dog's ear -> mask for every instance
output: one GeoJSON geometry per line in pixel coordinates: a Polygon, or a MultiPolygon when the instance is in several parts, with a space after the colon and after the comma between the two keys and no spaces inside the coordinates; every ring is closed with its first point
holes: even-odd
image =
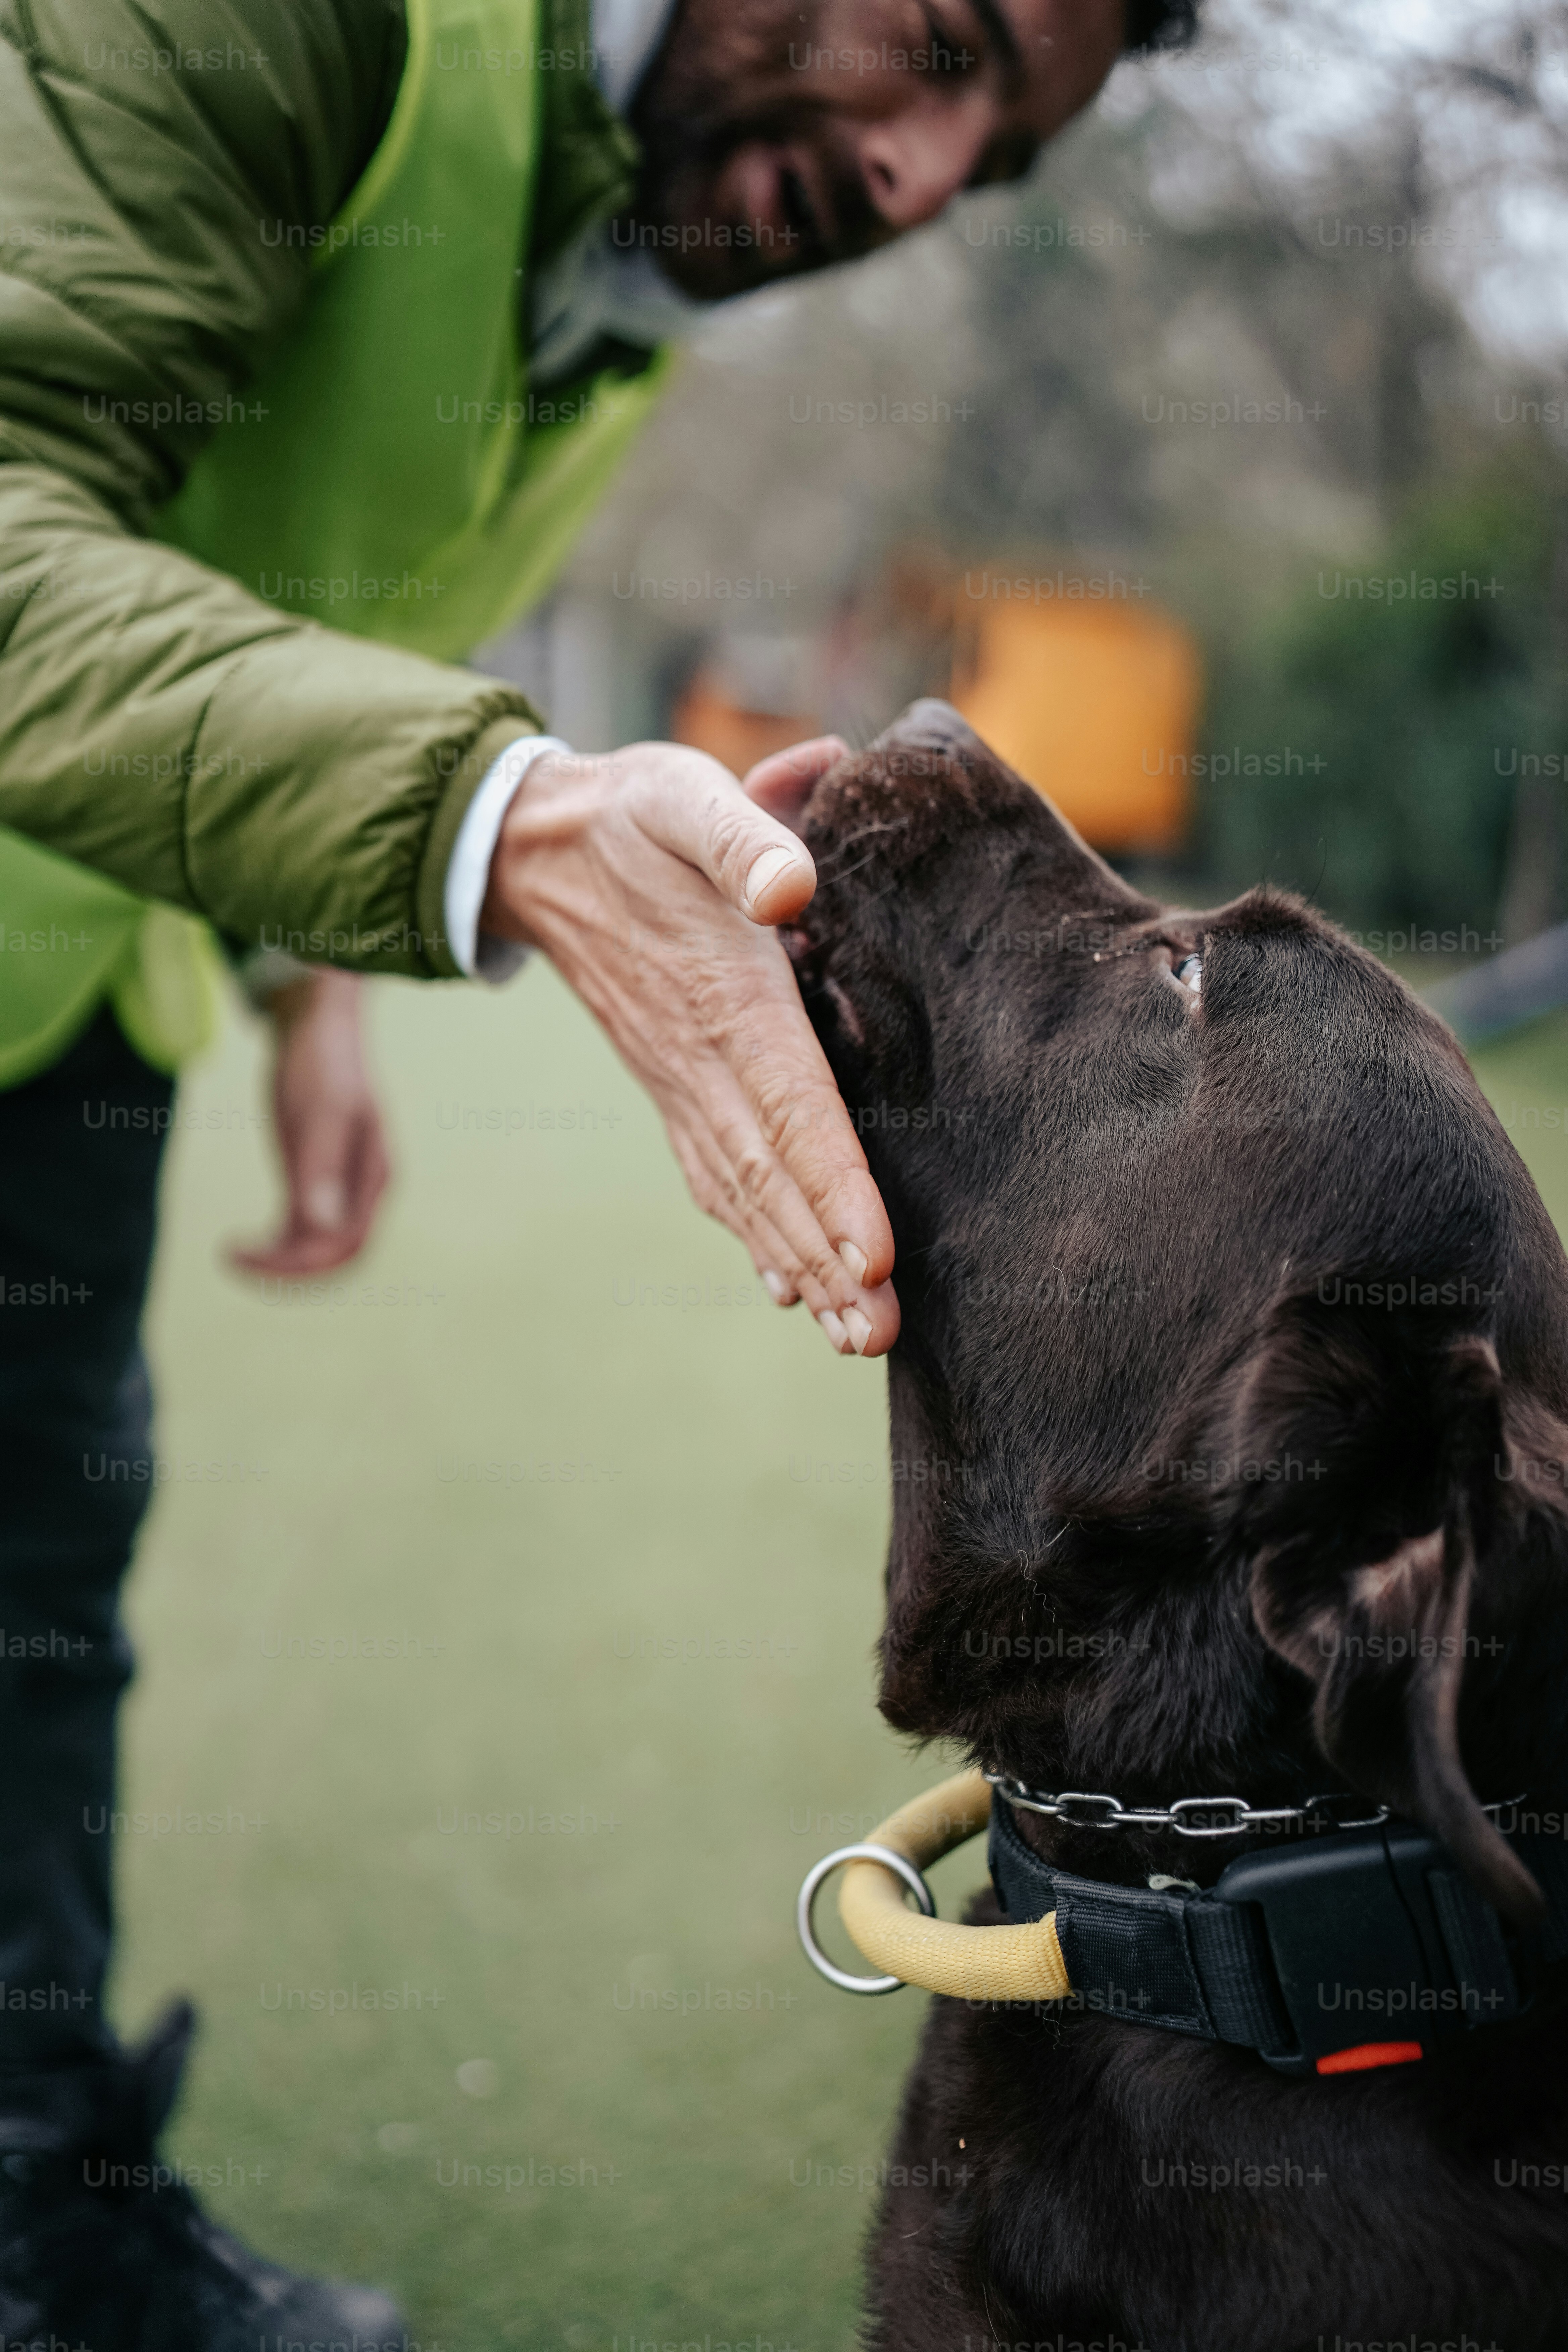
{"type": "MultiPolygon", "coordinates": [[[[1521,1926],[1539,1917],[1542,1904],[1535,1882],[1483,1811],[1460,1757],[1458,1709],[1476,1583],[1518,1531],[1518,1500],[1506,1483],[1500,1370],[1490,1341],[1404,1303],[1416,1284],[1341,1280],[1280,1301],[1239,1385],[1234,1441],[1240,1455],[1262,1473],[1240,1489],[1233,1532],[1250,1568],[1251,1611],[1266,1643],[1314,1684],[1313,1727],[1322,1753],[1353,1787],[1440,1837],[1479,1890],[1521,1926]]],[[[1519,1793],[1500,1788],[1485,1792],[1493,1801],[1519,1793]]]]}

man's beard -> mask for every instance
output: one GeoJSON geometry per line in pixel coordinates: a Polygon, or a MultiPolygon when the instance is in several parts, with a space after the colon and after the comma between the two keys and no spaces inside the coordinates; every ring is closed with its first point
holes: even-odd
{"type": "Polygon", "coordinates": [[[655,249],[677,283],[701,277],[703,293],[726,294],[859,256],[880,241],[881,227],[858,170],[833,168],[828,175],[834,223],[829,236],[792,173],[784,178],[786,228],[781,236],[768,224],[721,222],[713,215],[712,192],[722,165],[735,149],[753,138],[777,140],[795,127],[774,119],[722,128],[700,140],[688,123],[645,134],[644,159],[635,206],[635,220],[659,232],[655,249]],[[697,267],[682,271],[680,262],[700,256],[697,267]]]}
{"type": "Polygon", "coordinates": [[[737,112],[735,92],[771,64],[776,79],[778,44],[771,39],[764,52],[731,20],[724,34],[700,43],[681,42],[679,17],[675,37],[645,79],[629,118],[644,153],[632,217],[667,273],[688,291],[711,299],[858,257],[885,240],[887,234],[851,154],[840,152],[817,107],[806,102],[775,103],[766,110],[737,112]],[[809,142],[826,188],[829,216],[820,221],[804,186],[787,174],[784,184],[784,228],[718,217],[713,201],[721,173],[731,153],[750,142],[779,142],[795,139],[809,142]]]}

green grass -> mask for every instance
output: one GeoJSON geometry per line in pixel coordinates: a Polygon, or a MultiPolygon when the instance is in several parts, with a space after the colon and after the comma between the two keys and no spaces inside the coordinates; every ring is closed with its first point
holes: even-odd
{"type": "MultiPolygon", "coordinates": [[[[910,1759],[874,1714],[871,1664],[887,1516],[881,1373],[835,1360],[809,1324],[759,1304],[742,1253],[688,1208],[652,1113],[552,975],[541,969],[504,993],[379,989],[375,1026],[401,1171],[383,1234],[344,1301],[266,1301],[218,1270],[220,1241],[260,1226],[271,1198],[253,1036],[237,1032],[189,1083],[169,1172],[153,1330],[166,1465],[132,1601],[142,1670],[130,1706],[125,1803],[151,1818],[120,1843],[125,1928],[117,2011],[132,2030],[173,1988],[196,1996],[205,2025],[173,2146],[221,2178],[208,2201],[255,2243],[292,2263],[395,2284],[419,2343],[450,2352],[695,2341],[831,2352],[854,2343],[858,2245],[874,2200],[863,2187],[796,2186],[821,2168],[878,2164],[925,1997],[853,2002],[815,1979],[794,1945],[793,1894],[806,1864],[939,1775],[943,1759],[910,1759]],[[165,1830],[158,1816],[220,1815],[221,1831],[165,1830]],[[463,1814],[521,1817],[514,1834],[458,1826],[463,1814]],[[632,1656],[650,1636],[704,1655],[632,1656]],[[463,2185],[462,2167],[501,2168],[501,2185],[463,2185]],[[450,1125],[467,1110],[500,1113],[497,1129],[450,1125]],[[647,1285],[687,1303],[616,1303],[647,1285]]],[[[1561,1225],[1568,1222],[1568,1022],[1554,1021],[1485,1055],[1478,1066],[1561,1225]]],[[[973,1848],[937,1872],[944,1910],[984,1867],[973,1848]]]]}
{"type": "MultiPolygon", "coordinates": [[[[120,1841],[125,1935],[116,2006],[130,2030],[173,1988],[196,1996],[205,2027],[174,2144],[183,2159],[218,2170],[211,2205],[257,2244],[292,2263],[395,2284],[418,2338],[450,2352],[704,2338],[822,2351],[853,2342],[858,2248],[873,2200],[864,2189],[793,2186],[816,2166],[878,2162],[924,1996],[857,2003],[816,1979],[794,1943],[793,1895],[805,1864],[941,1774],[943,1759],[910,1759],[874,1714],[872,1664],[887,1511],[882,1372],[835,1360],[810,1323],[762,1304],[740,1248],[689,1210],[654,1116],[578,1008],[543,968],[504,994],[382,988],[374,1022],[400,1174],[383,1233],[343,1303],[259,1299],[217,1266],[222,1239],[258,1229],[272,1197],[252,1036],[237,1033],[189,1081],[169,1172],[152,1328],[165,1479],[144,1540],[131,1612],[142,1669],[130,1706],[125,1803],[149,1815],[221,1814],[221,1832],[144,1829],[120,1841]],[[456,2166],[521,2168],[523,2185],[449,2185],[456,2166]],[[462,1814],[520,1816],[514,1834],[456,1826],[462,1814]],[[407,1989],[420,2005],[367,2010],[363,1990],[407,1989]],[[598,2181],[540,2184],[541,2169],[584,2164],[598,2181]],[[339,1645],[391,1638],[396,1655],[331,1655],[339,1645]],[[631,1656],[650,1638],[713,1655],[631,1656]],[[492,2095],[470,2096],[458,2071],[478,2059],[492,2095]],[[500,1113],[499,1132],[452,1125],[467,1109],[500,1113]],[[559,1111],[586,1105],[597,1126],[562,1131],[559,1111]],[[687,1303],[619,1303],[647,1286],[687,1303]]],[[[974,1850],[945,1865],[948,1902],[984,1869],[974,1850]]]]}
{"type": "Polygon", "coordinates": [[[1472,1063],[1491,1102],[1525,1160],[1559,1233],[1568,1235],[1568,1015],[1552,1015],[1472,1054],[1472,1063]]]}

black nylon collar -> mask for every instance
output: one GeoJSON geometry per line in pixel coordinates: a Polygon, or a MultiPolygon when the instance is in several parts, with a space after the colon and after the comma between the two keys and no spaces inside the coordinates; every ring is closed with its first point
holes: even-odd
{"type": "Polygon", "coordinates": [[[1395,1822],[1311,1840],[1287,1852],[1247,1854],[1231,1864],[1215,1887],[1200,1893],[1096,1882],[1047,1864],[1026,1845],[1001,1794],[992,1803],[989,1859],[998,1898],[1011,1921],[1035,1920],[1052,1911],[1076,2005],[1154,2027],[1251,2049],[1287,2072],[1339,2071],[1334,2058],[1374,2045],[1418,2057],[1445,2034],[1501,2021],[1526,2007],[1542,1968],[1568,1956],[1568,1855],[1562,1840],[1520,1833],[1510,1838],[1548,1898],[1546,1926],[1530,1937],[1518,1937],[1470,1888],[1443,1848],[1416,1829],[1395,1822]]]}
{"type": "Polygon", "coordinates": [[[1272,2056],[1290,2051],[1295,2036],[1274,1979],[1261,1915],[1178,1891],[1096,1882],[1047,1864],[1026,1845],[1006,1801],[996,1800],[992,1807],[989,1859],[998,1897],[1012,1920],[1035,1919],[1055,1910],[1058,1937],[1076,1996],[1089,2008],[1206,2039],[1240,2042],[1272,2056]]]}

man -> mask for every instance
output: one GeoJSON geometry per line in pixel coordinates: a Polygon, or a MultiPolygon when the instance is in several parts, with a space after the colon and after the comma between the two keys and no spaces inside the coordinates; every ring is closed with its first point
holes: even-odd
{"type": "Polygon", "coordinates": [[[149,2170],[189,2028],[179,2015],[140,2053],[120,2051],[100,2013],[110,1918],[106,1841],[83,1830],[111,1799],[113,1709],[130,1668],[116,1600],[145,1487],[148,1402],[135,1339],[174,1068],[199,1034],[208,924],[279,1030],[275,1098],[289,1194],[284,1233],[250,1265],[295,1271],[340,1263],[364,1238],[385,1171],[355,1030],[355,972],[502,978],[531,946],[548,953],[658,1101],[696,1198],[739,1234],[781,1305],[805,1298],[837,1350],[879,1355],[897,1336],[890,1231],[773,935],[816,882],[787,820],[838,745],[804,745],[740,782],[710,759],[668,744],[576,759],[510,686],[452,666],[542,591],[658,388],[660,343],[709,300],[870,250],[933,216],[960,188],[1010,177],[1095,93],[1120,53],[1184,29],[1173,0],[0,0],[0,1136],[3,1721],[0,1740],[0,2334],[214,2352],[256,2340],[395,2337],[398,2320],[379,2294],[297,2280],[248,2254],[149,2170]],[[143,1482],[89,1475],[90,1463],[141,1465],[143,1482]]]}

